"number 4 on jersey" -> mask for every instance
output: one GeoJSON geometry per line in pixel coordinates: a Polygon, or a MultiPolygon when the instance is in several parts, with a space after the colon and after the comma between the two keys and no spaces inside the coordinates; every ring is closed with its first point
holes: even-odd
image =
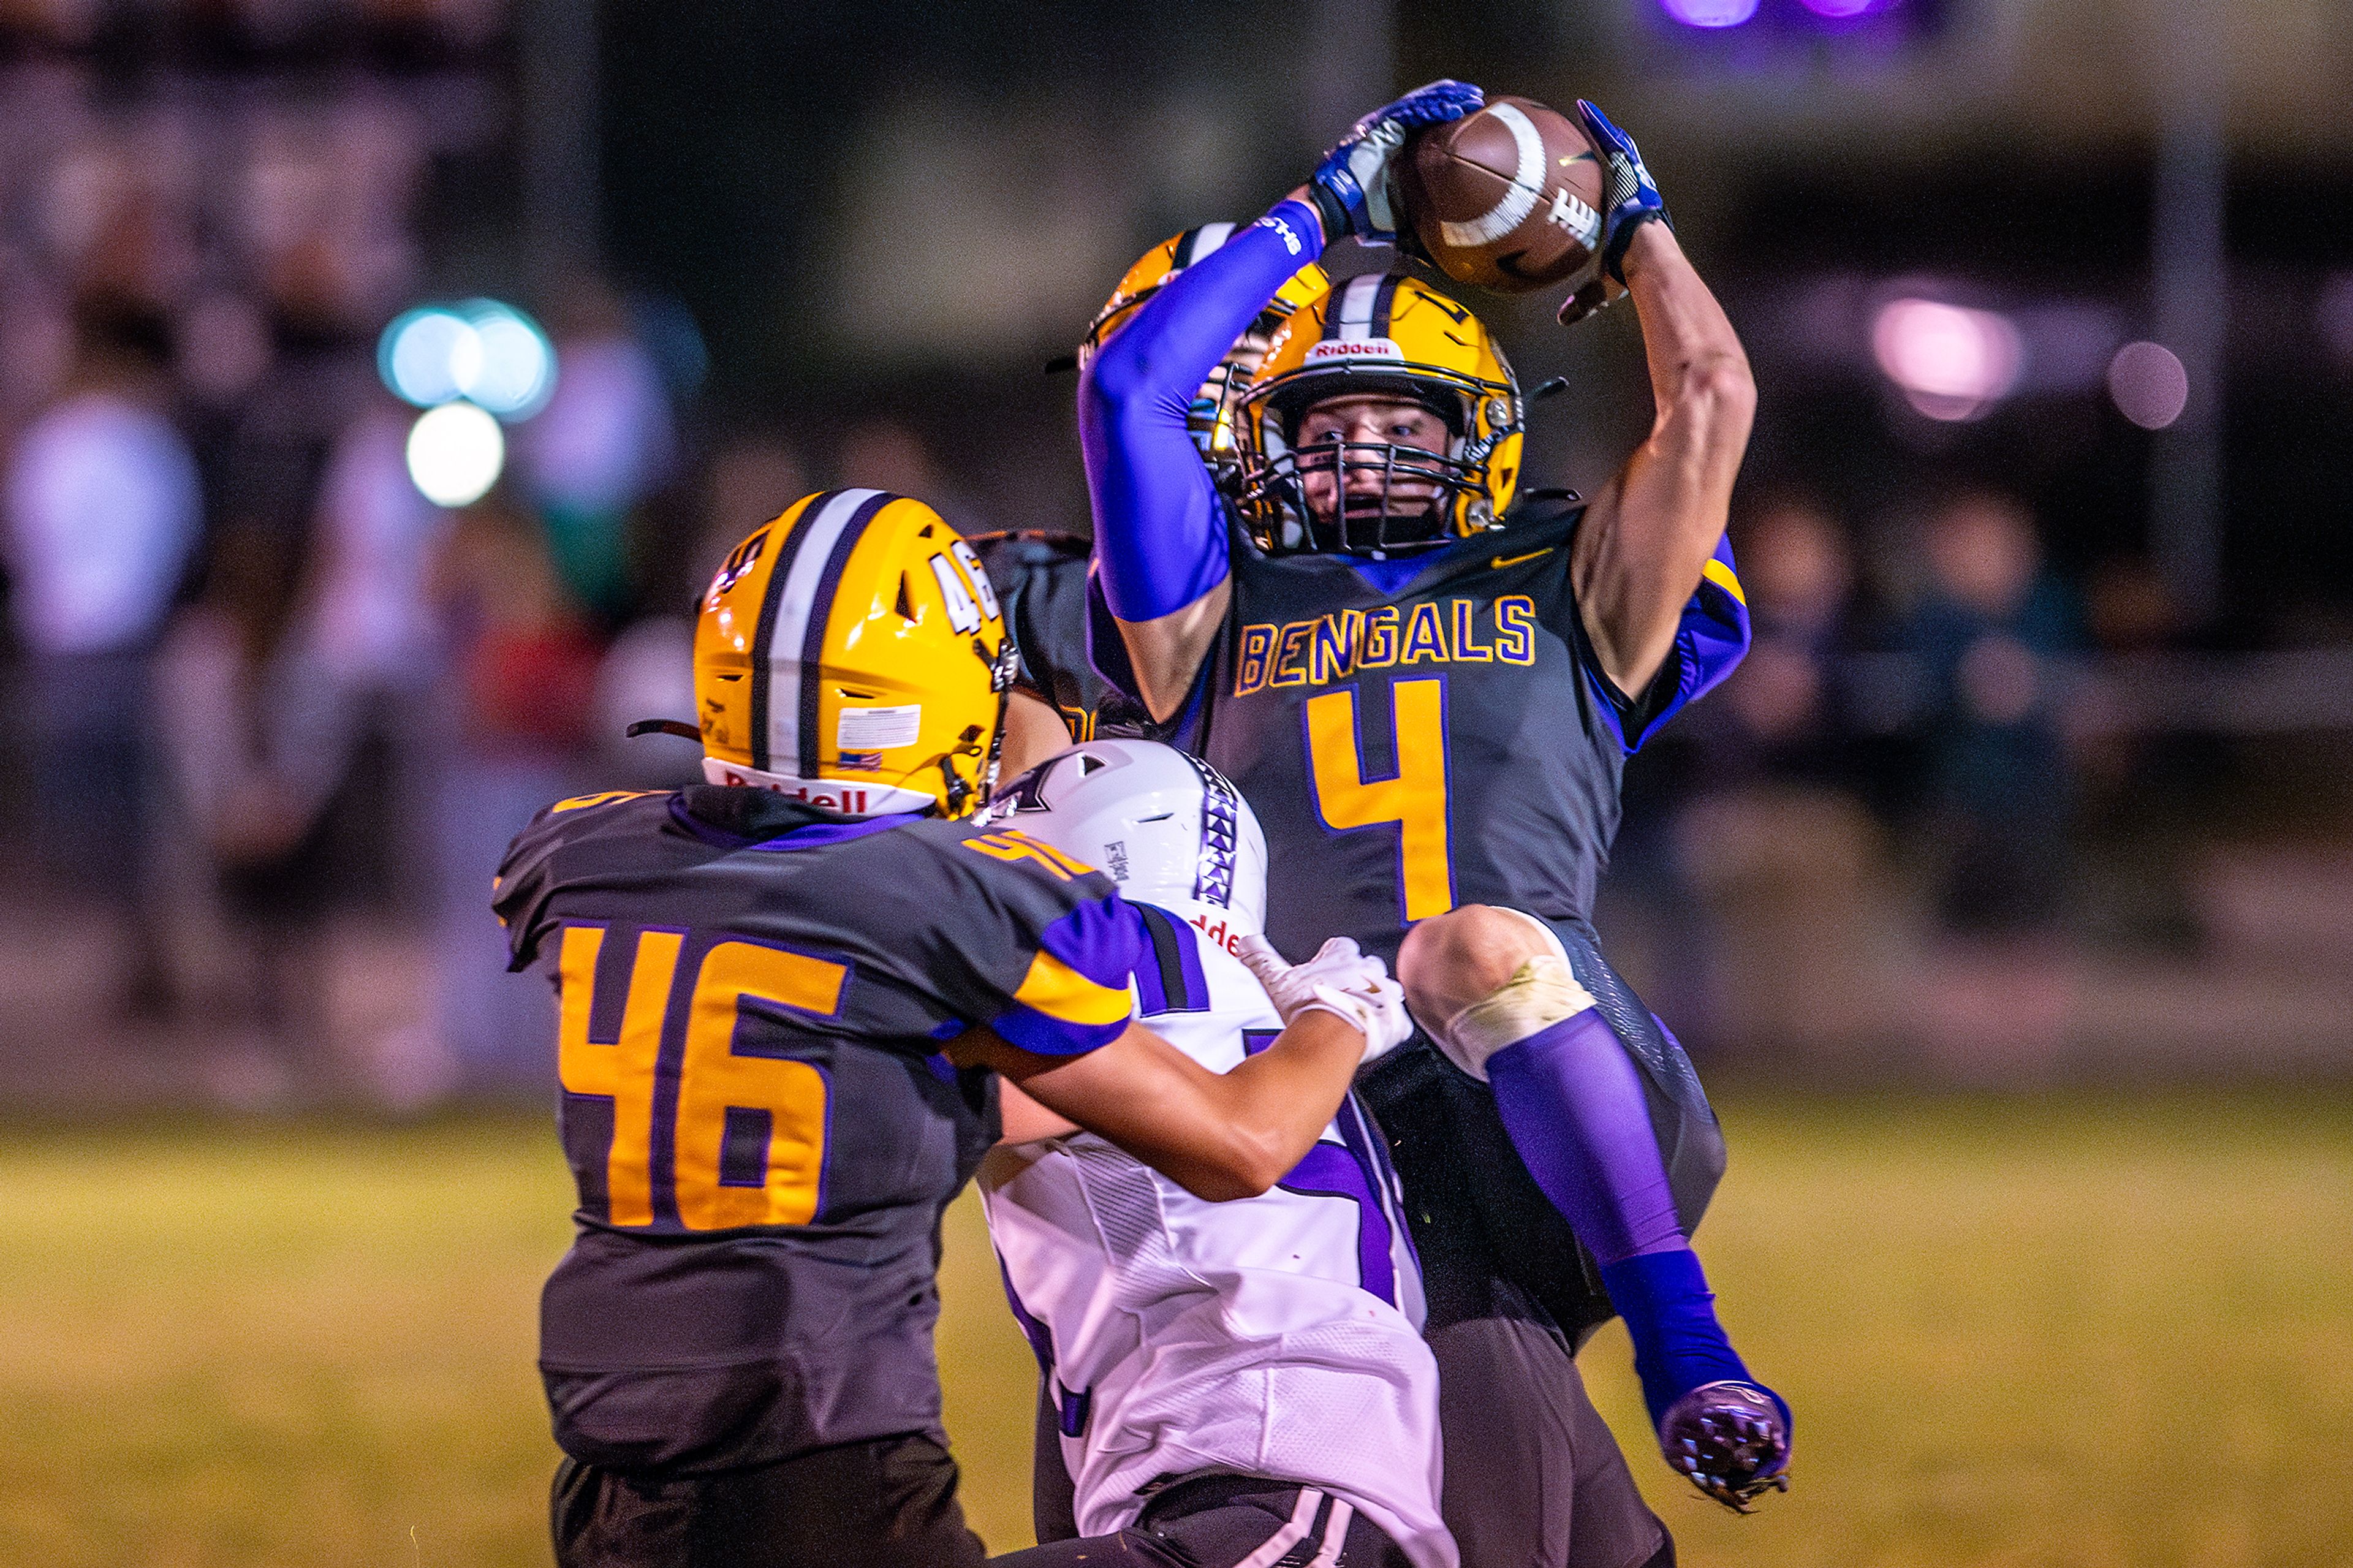
{"type": "Polygon", "coordinates": [[[1339,832],[1394,824],[1398,830],[1400,893],[1404,920],[1410,921],[1444,912],[1454,906],[1448,842],[1448,769],[1442,680],[1429,679],[1399,681],[1389,687],[1396,775],[1370,781],[1364,778],[1356,691],[1344,689],[1310,699],[1303,707],[1310,775],[1318,810],[1325,826],[1339,832]]]}

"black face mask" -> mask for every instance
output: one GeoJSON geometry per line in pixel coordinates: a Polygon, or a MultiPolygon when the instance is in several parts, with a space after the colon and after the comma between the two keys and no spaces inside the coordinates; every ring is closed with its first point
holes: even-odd
{"type": "Polygon", "coordinates": [[[1477,477],[1466,464],[1444,455],[1388,442],[1325,442],[1282,454],[1254,475],[1241,500],[1274,501],[1302,521],[1306,537],[1292,548],[1309,552],[1381,555],[1433,548],[1454,537],[1449,520],[1461,498],[1479,493],[1477,477]],[[1307,477],[1331,476],[1340,499],[1337,509],[1320,516],[1307,504],[1307,477]],[[1347,481],[1376,475],[1377,484],[1351,492],[1347,481]]]}

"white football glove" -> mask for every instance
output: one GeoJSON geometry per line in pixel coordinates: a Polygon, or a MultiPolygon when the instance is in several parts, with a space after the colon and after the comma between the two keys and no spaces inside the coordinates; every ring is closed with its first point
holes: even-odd
{"type": "Polygon", "coordinates": [[[1366,1061],[1397,1047],[1411,1036],[1414,1025],[1405,1006],[1403,988],[1389,977],[1380,958],[1363,954],[1354,939],[1332,937],[1306,964],[1291,965],[1263,936],[1244,936],[1236,952],[1241,963],[1259,979],[1286,1027],[1303,1012],[1323,1010],[1357,1028],[1364,1037],[1366,1061]]]}

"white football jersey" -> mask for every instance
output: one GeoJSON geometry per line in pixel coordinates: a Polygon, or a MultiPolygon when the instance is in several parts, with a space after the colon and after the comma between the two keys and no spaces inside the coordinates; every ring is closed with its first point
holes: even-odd
{"type": "MultiPolygon", "coordinates": [[[[1345,1500],[1397,1540],[1417,1568],[1456,1568],[1458,1552],[1439,1515],[1440,1458],[1436,1363],[1420,1335],[1422,1286],[1383,1142],[1352,1095],[1314,1149],[1271,1192],[1227,1204],[1204,1201],[1092,1133],[997,1148],[978,1173],[987,1215],[1014,1305],[1059,1403],[1064,1458],[1076,1484],[1076,1521],[1083,1535],[1105,1534],[1133,1523],[1154,1490],[1195,1475],[1229,1473],[1310,1483],[1345,1500]]],[[[1280,1021],[1260,984],[1223,945],[1222,911],[1206,909],[1197,928],[1166,910],[1139,904],[1155,940],[1155,961],[1138,968],[1139,1013],[1149,1026],[1211,1071],[1227,1072],[1280,1033],[1280,1021]]]]}

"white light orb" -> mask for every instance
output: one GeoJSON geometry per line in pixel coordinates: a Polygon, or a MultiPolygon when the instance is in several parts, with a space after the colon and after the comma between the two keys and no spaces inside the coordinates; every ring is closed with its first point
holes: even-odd
{"type": "Polygon", "coordinates": [[[408,310],[389,324],[379,342],[378,373],[390,391],[413,405],[430,408],[462,395],[463,379],[480,374],[481,350],[474,326],[456,313],[437,306],[408,310]]]}
{"type": "Polygon", "coordinates": [[[482,408],[462,401],[444,404],[423,414],[410,432],[406,449],[408,474],[419,491],[438,507],[453,508],[469,505],[489,491],[499,477],[505,459],[505,441],[497,419],[482,408]]]}
{"type": "Polygon", "coordinates": [[[525,419],[543,407],[554,387],[557,367],[554,349],[539,326],[520,311],[496,300],[480,300],[460,307],[479,348],[479,358],[457,377],[459,391],[466,398],[495,414],[510,419],[525,419]]]}
{"type": "Polygon", "coordinates": [[[2022,341],[2014,324],[1999,313],[1907,297],[1892,301],[1879,311],[1873,328],[1873,355],[1880,368],[1920,413],[1944,421],[1978,417],[2015,386],[2023,359],[2022,341]]]}
{"type": "Polygon", "coordinates": [[[1704,29],[1718,29],[1740,26],[1752,18],[1758,8],[1758,0],[1661,0],[1662,9],[1675,21],[1687,26],[1704,29]]]}

